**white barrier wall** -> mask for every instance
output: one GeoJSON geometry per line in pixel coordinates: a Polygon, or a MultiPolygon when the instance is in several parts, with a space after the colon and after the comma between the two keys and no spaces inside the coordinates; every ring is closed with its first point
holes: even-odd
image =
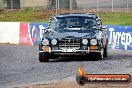
{"type": "Polygon", "coordinates": [[[0,22],[0,43],[6,43],[15,44],[19,44],[19,32],[20,26],[20,22],[0,22]]]}
{"type": "MultiPolygon", "coordinates": [[[[34,23],[30,22],[32,23],[24,22],[0,22],[0,43],[7,43],[14,44],[31,45],[38,45],[40,42],[40,40],[42,36],[42,29],[46,28],[48,25],[48,23],[34,23]]],[[[103,26],[107,29],[106,32],[109,40],[109,48],[115,49],[119,49],[132,50],[132,26],[117,26],[105,25],[103,26]]]]}

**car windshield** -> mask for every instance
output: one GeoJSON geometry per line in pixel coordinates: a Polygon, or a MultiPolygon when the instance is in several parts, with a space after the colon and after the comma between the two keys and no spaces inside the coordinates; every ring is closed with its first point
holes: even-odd
{"type": "Polygon", "coordinates": [[[57,29],[55,30],[59,29],[63,29],[76,30],[87,29],[94,28],[98,28],[97,22],[93,17],[89,17],[77,16],[69,16],[67,17],[61,17],[53,18],[49,26],[50,29],[55,29],[53,30],[57,29]]]}

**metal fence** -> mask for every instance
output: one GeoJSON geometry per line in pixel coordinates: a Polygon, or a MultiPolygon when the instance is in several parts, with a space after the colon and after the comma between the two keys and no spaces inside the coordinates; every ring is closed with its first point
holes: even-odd
{"type": "Polygon", "coordinates": [[[58,10],[60,10],[64,9],[72,11],[75,10],[92,11],[98,11],[96,12],[100,11],[107,12],[107,11],[112,12],[132,12],[132,0],[0,0],[0,9],[21,9],[21,10],[25,9],[42,10],[53,9],[57,11],[58,10]]]}

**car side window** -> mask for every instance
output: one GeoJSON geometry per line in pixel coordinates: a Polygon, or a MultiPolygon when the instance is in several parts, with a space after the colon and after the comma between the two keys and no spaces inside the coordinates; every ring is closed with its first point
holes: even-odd
{"type": "Polygon", "coordinates": [[[85,19],[84,23],[84,27],[91,28],[89,27],[96,28],[98,27],[97,21],[93,19],[85,19]]]}

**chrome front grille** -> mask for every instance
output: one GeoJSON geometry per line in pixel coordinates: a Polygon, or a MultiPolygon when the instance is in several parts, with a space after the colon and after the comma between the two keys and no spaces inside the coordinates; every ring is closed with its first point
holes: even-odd
{"type": "Polygon", "coordinates": [[[80,39],[68,38],[64,38],[66,39],[61,39],[61,41],[59,43],[59,48],[62,49],[79,49],[80,47],[80,39]]]}

